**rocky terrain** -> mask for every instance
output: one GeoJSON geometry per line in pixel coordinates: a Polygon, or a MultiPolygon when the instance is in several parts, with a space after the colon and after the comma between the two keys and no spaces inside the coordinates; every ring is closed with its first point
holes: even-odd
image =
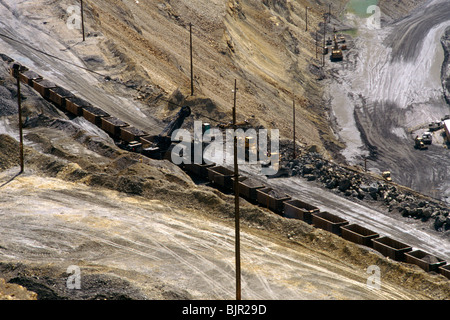
{"type": "Polygon", "coordinates": [[[413,190],[392,182],[388,182],[378,175],[365,172],[362,167],[351,167],[339,165],[335,163],[325,159],[318,153],[305,151],[302,155],[294,160],[286,160],[284,166],[289,169],[289,175],[294,176],[298,175],[310,181],[319,181],[326,189],[334,190],[338,193],[346,197],[372,202],[379,202],[386,206],[390,212],[396,213],[410,218],[419,219],[424,222],[432,221],[435,229],[439,231],[447,231],[450,227],[450,217],[448,217],[450,210],[447,204],[421,194],[413,190]]]}
{"type": "MultiPolygon", "coordinates": [[[[18,33],[31,44],[58,56],[88,67],[91,72],[38,53],[26,46],[3,38],[5,54],[19,60],[104,109],[149,132],[158,133],[179,105],[189,104],[195,113],[184,125],[190,129],[194,120],[212,121],[214,125],[230,122],[233,80],[237,78],[239,85],[239,120],[248,119],[254,127],[279,128],[282,134],[285,175],[278,180],[301,177],[305,182],[318,187],[320,196],[334,199],[327,206],[355,204],[363,215],[374,210],[390,219],[398,217],[398,225],[408,233],[409,220],[422,220],[427,239],[446,241],[449,206],[395,183],[384,181],[379,175],[345,163],[341,152],[346,146],[331,124],[330,110],[323,96],[327,81],[337,77],[335,68],[322,68],[320,59],[315,59],[314,28],[323,26],[321,16],[331,2],[313,1],[151,1],[86,1],[87,42],[81,43],[79,30],[66,29],[68,1],[42,1],[38,4],[0,1],[3,18],[0,28],[4,34],[18,33]],[[193,23],[195,51],[195,95],[189,93],[188,24],[193,23]],[[299,157],[290,160],[292,92],[296,95],[299,157]],[[304,7],[311,4],[309,33],[304,30],[304,7]]],[[[7,63],[0,61],[0,204],[0,269],[0,297],[24,299],[234,299],[234,199],[204,182],[200,182],[169,162],[153,160],[118,148],[110,137],[81,117],[74,118],[62,112],[27,86],[22,87],[25,148],[25,172],[18,175],[17,91],[7,63]],[[82,290],[68,290],[69,265],[80,266],[82,273],[82,290]]],[[[447,299],[450,295],[449,281],[441,275],[425,272],[415,266],[386,259],[372,249],[358,246],[302,222],[283,218],[265,209],[241,200],[244,295],[247,299],[447,299]],[[380,267],[382,288],[374,291],[367,287],[367,268],[373,265],[380,267]]],[[[389,23],[406,15],[424,1],[382,1],[383,23],[389,23]]],[[[332,1],[333,13],[328,28],[352,29],[340,20],[345,11],[346,1],[332,1]]],[[[447,257],[446,243],[439,247],[447,257]]]]}
{"type": "Polygon", "coordinates": [[[445,54],[444,62],[442,68],[442,77],[444,92],[445,97],[448,104],[450,104],[450,28],[448,28],[445,33],[441,40],[442,45],[444,49],[444,56],[445,54]]]}

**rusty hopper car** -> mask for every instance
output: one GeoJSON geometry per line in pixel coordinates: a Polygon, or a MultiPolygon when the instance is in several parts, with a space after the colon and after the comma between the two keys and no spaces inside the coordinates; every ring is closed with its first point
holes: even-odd
{"type": "Polygon", "coordinates": [[[147,133],[141,130],[131,126],[126,126],[128,127],[121,127],[120,130],[120,138],[125,141],[128,142],[136,141],[140,141],[140,137],[142,137],[148,135],[147,133]]]}
{"type": "Polygon", "coordinates": [[[320,211],[319,208],[297,199],[292,200],[286,201],[284,203],[284,216],[288,218],[297,219],[304,221],[311,224],[311,214],[320,211]]]}
{"type": "Polygon", "coordinates": [[[43,80],[36,79],[38,80],[32,80],[33,84],[33,88],[43,97],[47,99],[49,99],[50,91],[51,88],[55,88],[57,87],[56,84],[48,80],[43,79],[43,80]]]}
{"type": "Polygon", "coordinates": [[[129,125],[125,122],[115,117],[102,117],[101,120],[101,128],[105,131],[111,135],[115,137],[119,137],[120,135],[120,129],[129,125]]]}
{"type": "Polygon", "coordinates": [[[184,164],[184,166],[186,169],[188,171],[199,177],[206,179],[208,178],[208,170],[206,169],[213,167],[217,165],[213,163],[211,164],[206,164],[208,163],[200,164],[192,163],[190,164],[184,164]]]}
{"type": "Polygon", "coordinates": [[[447,264],[447,265],[440,266],[438,269],[438,272],[447,278],[450,279],[450,265],[447,264]]]}
{"type": "Polygon", "coordinates": [[[227,189],[231,189],[232,187],[232,179],[234,176],[234,171],[226,168],[222,166],[216,166],[214,167],[209,167],[207,168],[209,181],[223,188],[227,189]]]}
{"type": "MultiPolygon", "coordinates": [[[[256,180],[249,178],[245,177],[241,177],[237,180],[239,180],[239,195],[248,200],[252,202],[256,202],[257,200],[257,190],[265,188],[265,185],[264,185],[256,180]]],[[[234,177],[233,179],[233,191],[234,189],[234,177]]]]}
{"type": "Polygon", "coordinates": [[[57,87],[49,89],[49,100],[53,102],[57,105],[64,109],[65,109],[66,105],[66,99],[72,97],[73,97],[73,95],[70,91],[58,86],[57,87]]]}
{"type": "Polygon", "coordinates": [[[97,107],[92,106],[88,106],[83,108],[83,117],[90,122],[100,127],[101,127],[101,118],[103,117],[107,117],[111,116],[108,113],[97,107]]]}
{"type": "Polygon", "coordinates": [[[356,224],[350,224],[341,227],[341,234],[342,238],[355,243],[366,246],[371,247],[373,245],[371,240],[379,237],[379,234],[375,232],[364,227],[360,226],[356,224]]]}
{"type": "Polygon", "coordinates": [[[373,244],[373,248],[385,256],[397,261],[404,261],[405,257],[405,252],[411,251],[412,247],[406,244],[402,243],[398,241],[385,236],[380,238],[372,239],[373,244]]]}
{"type": "Polygon", "coordinates": [[[437,257],[431,255],[421,250],[414,250],[416,251],[406,252],[405,254],[406,262],[409,263],[414,264],[418,266],[424,270],[428,272],[433,271],[438,273],[438,268],[446,264],[446,261],[437,257]]]}
{"type": "Polygon", "coordinates": [[[34,71],[29,70],[27,71],[21,72],[19,76],[21,82],[22,82],[30,86],[33,86],[33,81],[36,80],[42,80],[42,77],[34,71]]]}
{"type": "Polygon", "coordinates": [[[312,214],[312,224],[316,227],[333,233],[340,236],[341,234],[341,227],[348,224],[348,221],[340,217],[325,211],[323,212],[317,212],[312,214]]]}
{"type": "Polygon", "coordinates": [[[90,103],[80,98],[76,97],[70,97],[66,99],[66,111],[67,111],[76,116],[82,116],[83,114],[83,108],[87,107],[92,106],[90,103]]]}
{"type": "Polygon", "coordinates": [[[275,189],[269,188],[265,188],[256,190],[257,196],[257,201],[260,205],[265,207],[280,215],[283,213],[284,207],[284,201],[292,200],[290,196],[283,194],[278,194],[275,189]]]}

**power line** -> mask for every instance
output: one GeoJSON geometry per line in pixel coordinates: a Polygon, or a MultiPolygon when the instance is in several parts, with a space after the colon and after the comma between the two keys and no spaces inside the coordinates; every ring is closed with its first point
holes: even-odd
{"type": "MultiPolygon", "coordinates": [[[[109,77],[105,75],[91,69],[87,68],[66,60],[37,48],[34,47],[29,44],[19,40],[13,38],[13,37],[0,33],[0,37],[2,37],[20,44],[25,46],[31,49],[44,55],[57,60],[71,65],[78,68],[89,72],[95,74],[104,78],[105,78],[109,77]]],[[[160,97],[158,99],[179,107],[182,107],[182,105],[176,103],[164,98],[160,97]]],[[[200,116],[216,122],[221,123],[222,121],[200,114],[197,114],[200,116]]],[[[133,89],[137,91],[139,91],[138,89],[129,87],[127,88],[133,89]]],[[[121,83],[124,85],[126,84],[121,83]]]]}
{"type": "Polygon", "coordinates": [[[18,43],[27,47],[42,54],[52,58],[71,65],[89,72],[96,74],[105,78],[106,78],[106,76],[98,72],[88,68],[81,66],[69,61],[63,59],[52,54],[46,52],[40,49],[38,49],[25,42],[15,39],[7,35],[0,33],[0,37],[2,37],[18,43]]]}

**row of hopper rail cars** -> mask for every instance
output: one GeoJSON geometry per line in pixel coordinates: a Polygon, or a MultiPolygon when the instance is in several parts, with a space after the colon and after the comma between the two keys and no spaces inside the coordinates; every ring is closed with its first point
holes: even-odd
{"type": "MultiPolygon", "coordinates": [[[[163,158],[167,150],[160,150],[159,146],[167,143],[167,136],[163,135],[155,136],[130,125],[124,121],[113,116],[83,99],[74,95],[68,90],[58,85],[51,81],[45,79],[37,73],[15,62],[10,58],[10,63],[20,70],[18,77],[21,82],[28,85],[38,92],[41,96],[55,105],[61,110],[75,117],[82,117],[103,130],[111,136],[117,143],[121,147],[129,151],[139,152],[155,158],[163,158]]],[[[189,107],[183,107],[176,117],[162,133],[170,135],[177,126],[181,126],[182,122],[190,113],[189,107]]],[[[14,67],[11,70],[11,75],[14,76],[14,67]]]]}
{"type": "MultiPolygon", "coordinates": [[[[266,186],[252,178],[238,175],[238,187],[239,195],[251,203],[267,208],[273,212],[286,218],[301,220],[316,227],[333,233],[351,242],[371,248],[396,261],[404,262],[416,265],[428,272],[438,273],[450,279],[450,266],[444,260],[420,250],[415,250],[410,246],[387,236],[382,236],[371,230],[357,224],[351,224],[340,216],[326,211],[321,211],[318,207],[308,204],[305,200],[293,199],[288,195],[278,192],[272,188],[266,186]]],[[[99,127],[113,137],[130,143],[149,144],[147,133],[133,127],[85,101],[75,96],[70,92],[43,78],[33,71],[26,69],[19,73],[20,81],[32,87],[46,99],[55,104],[58,108],[75,116],[81,116],[99,127]]],[[[193,164],[180,165],[187,173],[209,182],[211,186],[215,187],[224,192],[234,192],[234,172],[226,167],[213,164],[193,164]]],[[[129,151],[140,152],[142,148],[129,151]]]]}

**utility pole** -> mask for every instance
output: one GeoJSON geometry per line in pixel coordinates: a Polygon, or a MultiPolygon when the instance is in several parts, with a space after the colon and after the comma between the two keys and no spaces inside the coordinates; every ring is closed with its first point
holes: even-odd
{"type": "Polygon", "coordinates": [[[324,24],[323,41],[323,50],[322,65],[325,66],[325,54],[326,38],[326,23],[327,25],[326,20],[327,20],[326,18],[326,14],[324,14],[324,24]]]}
{"type": "Polygon", "coordinates": [[[193,52],[192,35],[192,23],[190,23],[190,61],[191,79],[191,96],[195,95],[194,94],[194,86],[193,65],[193,52]]]}
{"type": "Polygon", "coordinates": [[[316,60],[318,57],[318,32],[316,28],[315,34],[315,38],[316,52],[316,60]]]}
{"type": "Polygon", "coordinates": [[[332,5],[330,2],[329,6],[328,19],[330,23],[331,21],[331,5],[332,5]]]}
{"type": "Polygon", "coordinates": [[[297,158],[296,157],[296,134],[295,130],[296,125],[295,116],[295,96],[294,94],[293,103],[293,159],[297,158]]]}
{"type": "Polygon", "coordinates": [[[81,13],[82,29],[83,41],[85,41],[85,35],[84,20],[84,15],[83,4],[83,0],[81,0],[81,13]]]}
{"type": "Polygon", "coordinates": [[[18,104],[19,126],[20,145],[19,146],[20,160],[20,164],[21,168],[20,173],[24,172],[24,162],[23,141],[23,133],[22,116],[21,99],[20,78],[19,71],[20,73],[20,65],[18,64],[14,64],[13,67],[13,74],[14,76],[17,80],[17,88],[18,104]]]}
{"type": "MultiPolygon", "coordinates": [[[[240,254],[240,228],[239,197],[239,189],[238,172],[237,149],[237,137],[235,131],[234,138],[234,180],[235,202],[235,250],[236,272],[236,300],[241,300],[241,277],[240,254]]],[[[237,83],[235,78],[234,89],[234,95],[233,118],[233,126],[236,131],[237,126],[236,117],[236,105],[237,83]]]]}
{"type": "Polygon", "coordinates": [[[306,7],[306,20],[305,18],[306,26],[306,30],[304,31],[308,31],[308,11],[309,7],[306,7]]]}

